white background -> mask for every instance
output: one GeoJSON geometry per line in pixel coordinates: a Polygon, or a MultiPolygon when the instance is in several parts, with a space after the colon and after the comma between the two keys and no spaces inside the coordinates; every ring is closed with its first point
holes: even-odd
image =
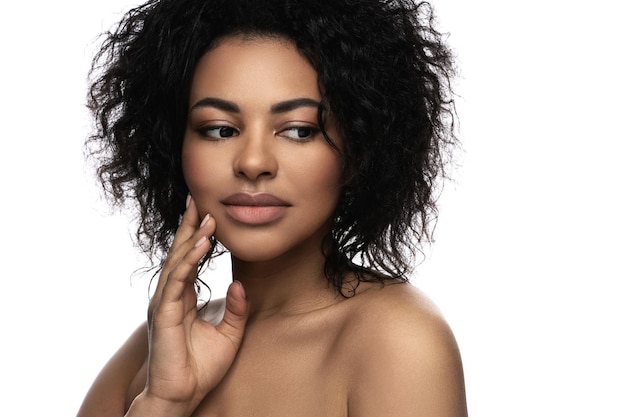
{"type": "MultiPolygon", "coordinates": [[[[458,84],[461,137],[464,143],[463,165],[445,191],[434,246],[413,280],[439,304],[455,331],[464,357],[470,414],[474,416],[626,416],[626,374],[624,237],[626,233],[624,192],[626,141],[623,123],[625,109],[624,12],[617,1],[483,1],[436,0],[442,28],[451,32],[450,41],[457,50],[462,76],[458,84]]],[[[75,414],[88,387],[103,364],[145,316],[148,277],[130,275],[144,261],[132,247],[127,217],[109,214],[82,156],[82,143],[90,128],[85,112],[86,76],[96,35],[111,24],[132,3],[126,0],[70,1],[34,1],[2,6],[0,30],[0,176],[2,232],[0,302],[0,381],[0,414],[15,416],[65,416],[75,414]]],[[[217,271],[209,281],[219,294],[228,276],[217,271]]]]}

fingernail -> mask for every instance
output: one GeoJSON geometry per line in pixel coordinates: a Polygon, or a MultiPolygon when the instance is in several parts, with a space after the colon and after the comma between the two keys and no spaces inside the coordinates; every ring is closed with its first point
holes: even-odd
{"type": "Polygon", "coordinates": [[[187,198],[186,199],[186,208],[188,208],[190,204],[191,200],[191,194],[188,194],[187,198]]]}
{"type": "Polygon", "coordinates": [[[247,299],[246,292],[245,294],[245,289],[243,285],[240,281],[236,280],[235,279],[235,284],[239,286],[241,288],[242,294],[244,299],[247,299]]]}
{"type": "Polygon", "coordinates": [[[207,240],[206,236],[203,236],[195,243],[194,248],[197,248],[203,244],[207,240]]]}
{"type": "Polygon", "coordinates": [[[200,229],[201,228],[208,222],[211,217],[212,216],[208,213],[207,213],[200,225],[200,229]]]}

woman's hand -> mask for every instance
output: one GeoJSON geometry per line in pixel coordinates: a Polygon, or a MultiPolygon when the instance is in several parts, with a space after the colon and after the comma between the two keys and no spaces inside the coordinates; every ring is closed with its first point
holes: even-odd
{"type": "Polygon", "coordinates": [[[189,196],[186,209],[164,266],[153,298],[150,303],[148,315],[149,331],[149,351],[147,383],[143,392],[132,405],[127,415],[132,415],[140,409],[146,411],[182,415],[190,415],[206,394],[220,382],[230,367],[241,344],[247,318],[248,308],[243,288],[240,282],[232,283],[227,293],[225,317],[217,327],[199,318],[197,314],[197,298],[194,286],[197,276],[198,263],[210,248],[209,238],[214,232],[216,227],[215,220],[208,215],[201,222],[194,201],[189,196]]]}

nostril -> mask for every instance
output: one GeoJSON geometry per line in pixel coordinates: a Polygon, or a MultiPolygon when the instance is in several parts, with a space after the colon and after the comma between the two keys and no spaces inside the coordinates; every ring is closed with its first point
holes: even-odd
{"type": "Polygon", "coordinates": [[[274,154],[271,148],[267,143],[263,143],[261,138],[257,138],[260,140],[254,140],[250,139],[244,143],[236,160],[233,168],[236,174],[241,177],[245,177],[250,180],[273,177],[277,170],[277,162],[274,154]]]}

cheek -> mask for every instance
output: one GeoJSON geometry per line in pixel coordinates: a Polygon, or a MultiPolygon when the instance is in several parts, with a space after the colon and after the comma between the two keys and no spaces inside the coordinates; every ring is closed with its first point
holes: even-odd
{"type": "Polygon", "coordinates": [[[182,168],[185,181],[192,195],[195,188],[201,186],[201,178],[203,178],[205,173],[203,172],[206,168],[200,162],[201,159],[197,152],[193,152],[188,145],[183,145],[182,158],[182,168]]]}
{"type": "Polygon", "coordinates": [[[329,152],[324,155],[320,155],[316,158],[311,158],[308,164],[300,164],[303,171],[299,176],[302,181],[303,188],[310,190],[309,196],[317,205],[330,206],[324,209],[330,208],[334,209],[340,194],[342,175],[342,164],[340,158],[333,152],[329,152]]]}
{"type": "Polygon", "coordinates": [[[218,169],[215,165],[215,161],[210,160],[210,155],[207,155],[207,150],[201,147],[185,144],[184,143],[182,153],[182,168],[184,179],[190,192],[202,214],[206,211],[206,203],[203,198],[214,186],[213,182],[215,178],[215,170],[218,169]]]}
{"type": "Polygon", "coordinates": [[[314,175],[319,183],[325,183],[327,187],[331,187],[333,189],[339,189],[343,176],[343,163],[341,157],[333,150],[329,150],[317,160],[312,171],[314,175]]]}

